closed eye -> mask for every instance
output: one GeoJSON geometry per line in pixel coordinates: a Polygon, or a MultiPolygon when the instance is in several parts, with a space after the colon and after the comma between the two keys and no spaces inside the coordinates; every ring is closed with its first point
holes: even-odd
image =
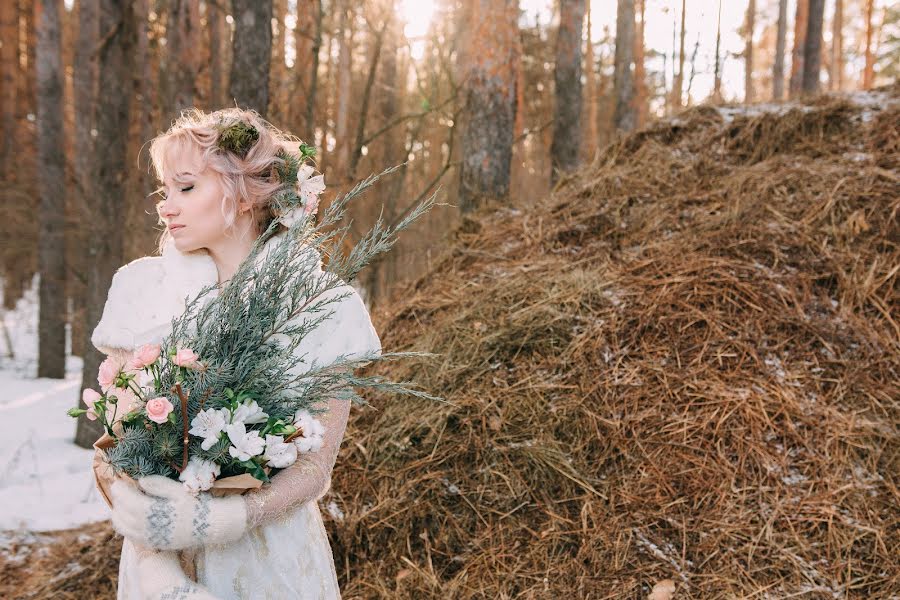
{"type": "Polygon", "coordinates": [[[185,192],[189,191],[194,188],[194,186],[192,185],[185,188],[184,188],[180,191],[185,192]]]}

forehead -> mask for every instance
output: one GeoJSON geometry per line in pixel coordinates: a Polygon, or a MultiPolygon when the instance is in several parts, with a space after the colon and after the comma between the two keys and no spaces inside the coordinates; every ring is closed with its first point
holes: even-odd
{"type": "Polygon", "coordinates": [[[198,176],[205,170],[206,166],[199,148],[188,140],[181,139],[172,141],[163,154],[162,171],[164,182],[175,182],[198,176]]]}

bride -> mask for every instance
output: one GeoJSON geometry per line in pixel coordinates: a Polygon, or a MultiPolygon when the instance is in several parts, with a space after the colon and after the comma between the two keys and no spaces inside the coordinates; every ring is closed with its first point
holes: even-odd
{"type": "MultiPolygon", "coordinates": [[[[119,570],[117,599],[340,599],[332,554],[317,501],[330,488],[331,472],[345,431],[351,400],[331,399],[320,420],[326,431],[319,450],[301,453],[296,463],[274,475],[270,484],[243,494],[216,498],[205,492],[193,497],[179,482],[159,476],[141,478],[136,486],[119,479],[111,486],[112,524],[124,538],[119,570]]],[[[159,344],[170,331],[171,321],[183,313],[187,304],[205,285],[220,284],[201,301],[213,299],[247,257],[255,240],[276,217],[269,202],[280,184],[269,177],[284,151],[298,156],[298,143],[251,111],[233,108],[207,113],[194,109],[184,112],[168,131],[151,141],[150,157],[166,198],[156,206],[165,230],[159,244],[160,256],[139,257],[115,272],[101,319],[90,339],[95,347],[121,365],[144,344],[159,344]],[[241,150],[221,143],[222,125],[248,124],[259,134],[241,150]]],[[[347,297],[333,304],[335,313],[303,338],[297,352],[326,365],[341,355],[353,356],[382,351],[380,341],[361,298],[348,284],[328,292],[347,297]]],[[[266,242],[258,256],[262,257],[284,237],[285,226],[266,242]]],[[[321,274],[321,256],[306,245],[297,251],[314,253],[321,274]]],[[[278,217],[287,226],[291,217],[278,217]]]]}

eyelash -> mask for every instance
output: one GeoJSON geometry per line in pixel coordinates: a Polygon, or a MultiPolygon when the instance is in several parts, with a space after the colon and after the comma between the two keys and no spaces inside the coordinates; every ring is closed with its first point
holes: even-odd
{"type": "MultiPolygon", "coordinates": [[[[158,193],[161,197],[161,200],[158,202],[161,203],[167,199],[168,195],[163,191],[162,191],[158,193]]],[[[187,192],[193,189],[195,187],[192,185],[180,190],[183,192],[187,192]]]]}

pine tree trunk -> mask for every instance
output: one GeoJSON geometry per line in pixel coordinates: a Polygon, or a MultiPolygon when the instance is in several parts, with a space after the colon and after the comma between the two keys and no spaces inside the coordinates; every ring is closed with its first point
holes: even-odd
{"type": "Polygon", "coordinates": [[[334,172],[338,178],[346,178],[349,164],[352,141],[350,135],[350,101],[352,93],[352,50],[354,33],[352,23],[355,16],[355,11],[352,5],[341,3],[340,18],[339,49],[337,71],[336,107],[335,128],[336,147],[334,172]]]}
{"type": "Polygon", "coordinates": [[[754,99],[753,70],[753,54],[754,50],[753,43],[753,37],[755,28],[756,4],[755,0],[749,0],[746,16],[745,63],[745,103],[751,103],[754,99]]]}
{"type": "Polygon", "coordinates": [[[673,101],[672,104],[673,110],[679,110],[683,105],[683,88],[684,76],[685,54],[685,44],[686,28],[685,24],[686,8],[686,0],[682,0],[679,44],[678,71],[674,78],[672,94],[673,101]]]}
{"type": "Polygon", "coordinates": [[[516,76],[515,72],[518,29],[518,2],[514,0],[469,0],[465,32],[467,39],[464,77],[467,111],[462,140],[462,164],[460,170],[460,208],[464,215],[487,203],[508,201],[516,104],[516,76]]]}
{"type": "Polygon", "coordinates": [[[863,75],[863,89],[867,90],[872,88],[874,81],[874,69],[875,55],[873,49],[873,22],[874,0],[867,0],[866,7],[866,20],[865,63],[863,75]]]}
{"type": "Polygon", "coordinates": [[[775,58],[773,68],[773,99],[779,101],[783,99],[784,95],[784,57],[786,45],[787,15],[787,0],[779,0],[779,12],[777,25],[775,58]]]}
{"type": "Polygon", "coordinates": [[[80,0],[78,6],[78,37],[73,68],[74,117],[75,145],[80,150],[72,157],[78,189],[79,204],[83,206],[86,197],[92,193],[91,175],[94,141],[91,131],[94,126],[94,117],[97,89],[97,58],[91,56],[99,36],[98,0],[80,0]]]}
{"type": "Polygon", "coordinates": [[[36,67],[37,83],[36,91],[37,107],[36,131],[37,135],[37,158],[41,175],[37,180],[40,197],[39,224],[38,267],[40,273],[37,377],[64,378],[66,355],[65,339],[66,305],[65,266],[65,197],[66,199],[63,114],[63,85],[60,13],[61,0],[36,0],[34,6],[37,31],[36,67]]]}
{"type": "Polygon", "coordinates": [[[7,183],[14,169],[13,162],[16,134],[16,105],[19,37],[17,5],[13,2],[5,1],[0,3],[0,58],[0,128],[0,179],[7,183]]]}
{"type": "Polygon", "coordinates": [[[315,108],[318,89],[318,76],[320,57],[320,51],[322,44],[322,35],[324,15],[324,8],[321,0],[315,0],[316,7],[314,37],[311,49],[311,56],[309,69],[310,75],[310,81],[306,98],[306,124],[307,132],[306,134],[312,141],[315,137],[315,108]]]}
{"type": "Polygon", "coordinates": [[[226,105],[224,97],[224,74],[223,45],[227,38],[225,27],[226,21],[221,7],[215,3],[207,2],[207,18],[209,31],[210,59],[209,69],[210,73],[210,85],[209,104],[214,109],[219,109],[226,105]]]}
{"type": "Polygon", "coordinates": [[[287,13],[287,0],[273,0],[273,21],[277,23],[276,30],[273,34],[273,41],[270,62],[270,80],[269,119],[273,122],[280,123],[283,127],[287,117],[287,108],[285,83],[287,79],[287,70],[285,58],[286,25],[285,20],[287,13]]]}
{"type": "Polygon", "coordinates": [[[808,0],[808,16],[804,54],[804,64],[802,80],[802,94],[807,95],[812,95],[819,92],[819,84],[821,60],[822,34],[824,14],[824,0],[808,0]]]}
{"type": "Polygon", "coordinates": [[[558,180],[560,174],[572,171],[577,167],[581,138],[582,88],[581,80],[582,72],[582,38],[585,0],[560,0],[560,18],[556,46],[554,123],[553,138],[551,145],[551,186],[558,180]]]}
{"type": "Polygon", "coordinates": [[[634,84],[632,66],[633,59],[635,18],[634,0],[618,0],[617,9],[614,72],[614,93],[615,103],[613,121],[615,128],[624,131],[630,131],[634,129],[636,122],[634,107],[634,84]]]}
{"type": "MultiPolygon", "coordinates": [[[[585,3],[586,28],[583,70],[585,74],[585,83],[582,104],[582,120],[587,126],[587,134],[581,139],[581,152],[582,160],[590,157],[597,145],[597,127],[593,117],[597,100],[596,79],[594,68],[595,59],[593,49],[592,32],[592,19],[590,1],[585,3]]],[[[524,108],[521,101],[517,110],[517,120],[523,120],[524,108]]],[[[517,94],[523,98],[522,83],[517,83],[517,94]]],[[[524,71],[518,76],[520,82],[524,82],[524,71]]],[[[521,133],[517,126],[516,133],[516,140],[521,133]]],[[[520,60],[520,72],[525,70],[520,60]]]]}
{"type": "Polygon", "coordinates": [[[256,110],[264,119],[267,115],[269,99],[269,67],[272,48],[272,33],[271,22],[273,9],[272,0],[232,0],[235,29],[233,39],[232,61],[229,94],[239,107],[256,110]]]}
{"type": "Polygon", "coordinates": [[[797,0],[795,16],[791,75],[789,85],[789,93],[791,98],[797,97],[801,91],[804,66],[804,52],[808,19],[809,0],[797,0]]]}
{"type": "Polygon", "coordinates": [[[635,69],[634,73],[636,101],[635,102],[636,126],[639,128],[644,126],[647,122],[648,110],[648,92],[646,78],[645,63],[644,33],[646,0],[636,0],[640,9],[636,8],[636,13],[640,15],[639,25],[636,23],[635,30],[634,59],[635,69]]]}
{"type": "MultiPolygon", "coordinates": [[[[92,348],[89,339],[101,316],[113,274],[123,264],[123,236],[125,179],[122,175],[130,167],[126,163],[131,83],[135,41],[135,24],[130,2],[120,2],[116,0],[99,0],[99,24],[98,56],[99,88],[96,117],[97,138],[94,168],[95,191],[90,198],[87,241],[86,245],[87,291],[85,319],[89,326],[85,331],[85,349],[92,348]]],[[[80,416],[77,427],[75,443],[88,449],[103,431],[97,421],[89,421],[80,416]]],[[[95,351],[85,351],[82,375],[82,387],[94,387],[102,355],[95,351]]],[[[79,407],[85,408],[79,397],[79,407]]]]}
{"type": "Polygon", "coordinates": [[[831,58],[829,67],[829,87],[834,90],[840,91],[843,86],[843,72],[844,68],[843,45],[843,0],[835,0],[835,10],[832,25],[832,37],[831,58]]]}
{"type": "Polygon", "coordinates": [[[722,78],[721,75],[722,66],[721,61],[721,22],[722,0],[718,1],[718,10],[716,34],[715,53],[713,98],[717,102],[722,100],[721,87],[722,78]]]}

